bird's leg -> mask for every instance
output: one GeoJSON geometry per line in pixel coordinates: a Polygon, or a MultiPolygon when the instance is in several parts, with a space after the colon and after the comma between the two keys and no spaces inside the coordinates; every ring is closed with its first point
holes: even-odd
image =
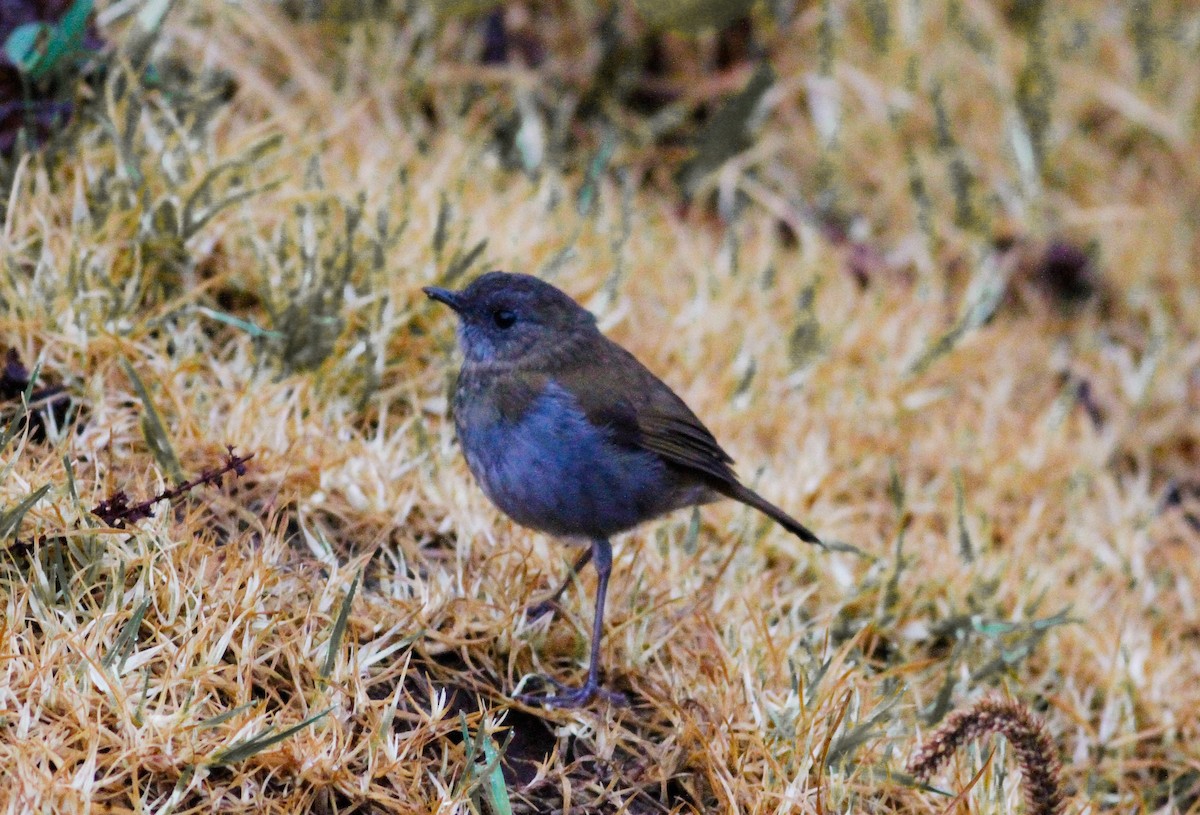
{"type": "Polygon", "coordinates": [[[593,549],[589,545],[572,566],[570,571],[556,591],[546,599],[530,606],[525,611],[526,617],[531,620],[535,620],[555,610],[562,595],[573,582],[578,574],[591,560],[593,556],[593,549]]]}
{"type": "Polygon", "coordinates": [[[627,705],[628,701],[624,695],[601,687],[599,681],[599,662],[607,588],[612,565],[612,547],[607,539],[599,538],[593,540],[591,550],[598,576],[598,581],[589,665],[586,682],[581,686],[575,687],[567,686],[554,680],[549,680],[558,690],[551,696],[518,695],[514,698],[527,704],[564,708],[576,708],[584,706],[596,696],[604,698],[614,705],[627,705]]]}

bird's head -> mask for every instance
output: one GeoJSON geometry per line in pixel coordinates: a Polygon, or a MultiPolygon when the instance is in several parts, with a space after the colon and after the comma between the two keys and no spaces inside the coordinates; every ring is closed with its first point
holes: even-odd
{"type": "Polygon", "coordinates": [[[571,340],[599,333],[593,315],[556,287],[529,275],[493,271],[480,276],[459,292],[431,286],[422,289],[427,296],[450,307],[459,317],[458,334],[465,358],[470,363],[500,362],[517,364],[571,344],[571,340]]]}

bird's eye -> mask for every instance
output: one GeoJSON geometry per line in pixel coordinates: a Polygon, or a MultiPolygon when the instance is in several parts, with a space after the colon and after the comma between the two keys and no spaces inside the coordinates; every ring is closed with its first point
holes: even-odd
{"type": "Polygon", "coordinates": [[[502,329],[507,329],[514,325],[517,319],[515,313],[506,309],[497,309],[492,314],[492,318],[496,326],[502,329]]]}

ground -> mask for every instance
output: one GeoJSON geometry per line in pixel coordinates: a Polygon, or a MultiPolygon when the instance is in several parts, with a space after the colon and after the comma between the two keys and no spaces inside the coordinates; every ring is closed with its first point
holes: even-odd
{"type": "Polygon", "coordinates": [[[962,750],[924,787],[905,774],[906,761],[949,713],[992,693],[1017,701],[1046,725],[1071,813],[1200,811],[1200,229],[1200,17],[1189,4],[873,3],[761,4],[724,30],[654,29],[631,8],[576,3],[494,5],[196,3],[172,8],[142,62],[137,18],[116,4],[100,9],[106,66],[79,87],[76,117],[40,150],[6,158],[0,344],[7,353],[0,417],[0,762],[4,811],[183,812],[944,812],[992,813],[1017,811],[1023,794],[1011,744],[985,738],[962,750]],[[595,576],[586,571],[553,615],[531,621],[523,611],[560,580],[577,551],[506,521],[475,485],[456,446],[447,400],[456,358],[452,315],[422,295],[422,285],[457,285],[490,268],[538,274],[563,288],[688,402],[737,461],[739,475],[830,543],[822,551],[731,502],[674,514],[618,539],[603,654],[606,681],[633,705],[553,712],[513,704],[509,695],[535,672],[577,681],[585,670],[595,576]],[[170,491],[145,512],[130,507],[170,491]]]}

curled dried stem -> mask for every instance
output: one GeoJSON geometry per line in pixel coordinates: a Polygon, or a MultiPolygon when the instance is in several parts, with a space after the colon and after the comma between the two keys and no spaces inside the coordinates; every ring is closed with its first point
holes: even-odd
{"type": "Polygon", "coordinates": [[[1059,815],[1064,809],[1065,799],[1060,780],[1061,766],[1053,743],[1042,721],[1021,702],[992,696],[981,700],[971,707],[955,711],[931,734],[910,759],[906,770],[919,781],[927,782],[961,746],[971,740],[995,733],[1003,735],[1012,745],[1023,776],[1023,790],[1028,810],[1032,815],[1059,815]]]}

